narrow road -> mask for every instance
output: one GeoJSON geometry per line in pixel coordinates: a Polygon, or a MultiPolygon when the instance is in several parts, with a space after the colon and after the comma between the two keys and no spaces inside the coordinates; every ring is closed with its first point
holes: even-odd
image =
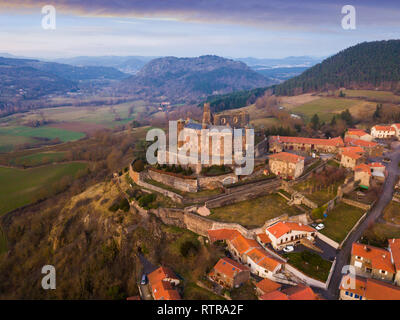
{"type": "Polygon", "coordinates": [[[386,156],[392,160],[386,167],[388,174],[383,186],[383,190],[378,200],[365,219],[353,233],[349,237],[337,255],[335,269],[330,282],[328,290],[325,294],[327,299],[337,299],[338,295],[340,282],[342,277],[342,268],[349,263],[350,254],[351,254],[352,243],[357,241],[368,227],[379,219],[385,208],[388,205],[392,198],[395,184],[399,173],[399,169],[398,165],[400,161],[400,147],[396,147],[396,149],[386,156]]]}

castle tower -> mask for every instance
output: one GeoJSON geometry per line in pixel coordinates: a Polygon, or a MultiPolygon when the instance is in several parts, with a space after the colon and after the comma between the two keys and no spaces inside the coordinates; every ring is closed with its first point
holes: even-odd
{"type": "Polygon", "coordinates": [[[210,103],[204,103],[203,115],[202,122],[202,126],[203,128],[207,128],[207,126],[212,124],[212,115],[210,109],[210,103]]]}
{"type": "MultiPolygon", "coordinates": [[[[177,140],[179,137],[180,132],[184,129],[185,123],[186,122],[182,119],[179,119],[177,122],[177,140]]],[[[181,148],[183,146],[184,142],[185,141],[178,141],[178,148],[181,148]]]]}

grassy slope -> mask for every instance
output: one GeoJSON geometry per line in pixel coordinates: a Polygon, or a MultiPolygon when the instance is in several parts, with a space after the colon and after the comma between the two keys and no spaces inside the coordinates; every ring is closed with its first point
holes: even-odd
{"type": "Polygon", "coordinates": [[[88,164],[82,163],[64,163],[66,164],[49,165],[25,170],[5,167],[0,167],[0,215],[30,203],[34,201],[43,188],[50,187],[53,183],[58,182],[63,176],[75,176],[80,171],[86,168],[88,164]]]}
{"type": "Polygon", "coordinates": [[[296,215],[301,214],[300,210],[294,207],[288,206],[285,199],[276,194],[271,194],[266,196],[240,202],[230,205],[218,208],[212,209],[212,214],[208,217],[218,221],[231,222],[235,222],[249,228],[252,228],[261,226],[268,220],[286,213],[290,215],[296,215]]]}
{"type": "Polygon", "coordinates": [[[63,160],[65,157],[65,152],[38,152],[40,153],[36,153],[24,156],[18,157],[13,159],[13,164],[20,165],[32,166],[36,166],[46,164],[63,160]]]}
{"type": "Polygon", "coordinates": [[[339,243],[344,240],[348,233],[357,222],[362,216],[365,212],[364,210],[348,205],[342,202],[337,205],[332,211],[328,212],[328,217],[324,220],[325,228],[322,230],[320,232],[335,241],[339,243]]]}

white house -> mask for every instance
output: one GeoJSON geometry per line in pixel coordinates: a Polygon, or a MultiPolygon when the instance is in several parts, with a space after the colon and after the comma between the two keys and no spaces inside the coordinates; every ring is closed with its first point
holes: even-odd
{"type": "Polygon", "coordinates": [[[396,136],[396,131],[394,127],[393,126],[385,125],[376,125],[371,128],[371,135],[375,138],[379,138],[383,139],[390,138],[396,136]]]}
{"type": "Polygon", "coordinates": [[[287,245],[299,244],[301,239],[305,238],[311,241],[315,241],[315,236],[316,230],[308,226],[301,223],[281,221],[272,225],[266,229],[266,233],[271,240],[271,244],[275,250],[280,250],[287,246],[287,245]]]}
{"type": "Polygon", "coordinates": [[[266,253],[265,250],[259,248],[255,248],[250,251],[246,253],[247,259],[247,263],[252,273],[264,278],[274,279],[274,275],[280,272],[282,268],[282,264],[280,261],[266,253]]]}

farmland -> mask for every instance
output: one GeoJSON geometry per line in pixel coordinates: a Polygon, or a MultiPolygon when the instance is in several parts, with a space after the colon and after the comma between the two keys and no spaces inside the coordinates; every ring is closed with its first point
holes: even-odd
{"type": "Polygon", "coordinates": [[[143,101],[135,101],[133,102],[127,102],[114,105],[90,106],[86,107],[64,106],[53,108],[45,108],[24,113],[11,115],[0,119],[0,152],[9,152],[15,150],[15,147],[25,144],[37,144],[56,139],[62,142],[72,141],[80,139],[98,130],[109,128],[113,128],[117,126],[126,124],[136,118],[138,114],[146,112],[151,112],[151,107],[147,107],[143,101]],[[39,127],[34,127],[27,125],[44,119],[46,120],[46,124],[39,127]]]}
{"type": "Polygon", "coordinates": [[[68,163],[44,166],[28,169],[19,169],[7,167],[0,167],[0,215],[4,214],[17,208],[33,202],[45,192],[51,191],[54,186],[64,177],[76,177],[81,172],[87,168],[87,163],[75,162],[73,163],[68,163]]]}

